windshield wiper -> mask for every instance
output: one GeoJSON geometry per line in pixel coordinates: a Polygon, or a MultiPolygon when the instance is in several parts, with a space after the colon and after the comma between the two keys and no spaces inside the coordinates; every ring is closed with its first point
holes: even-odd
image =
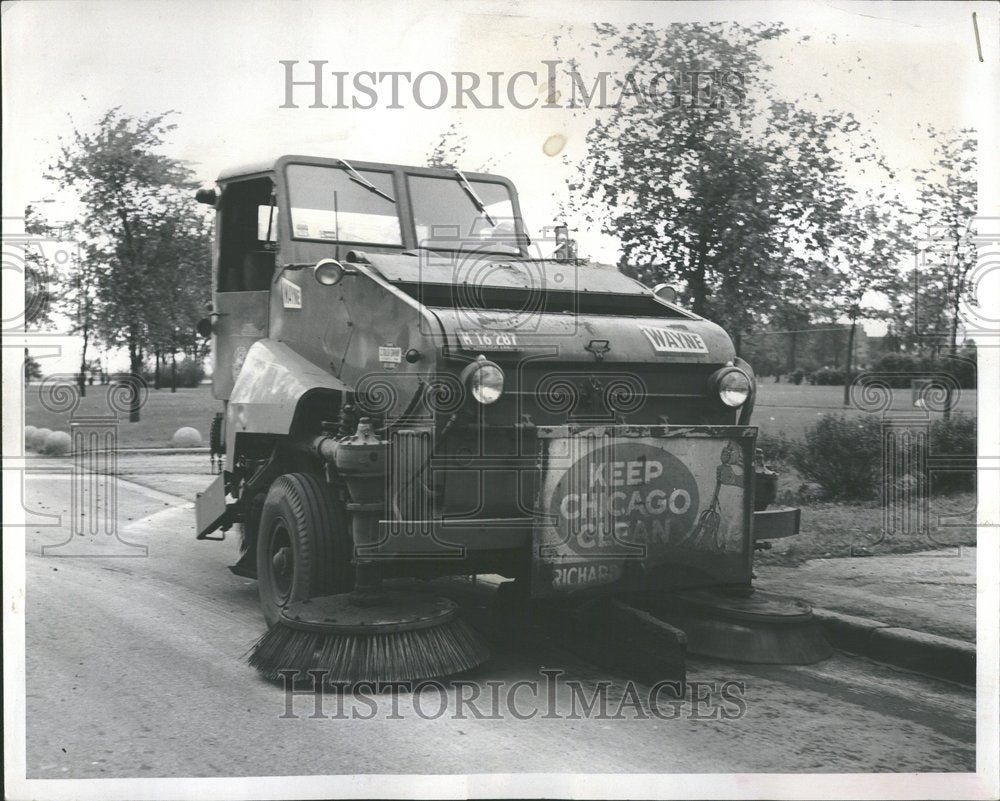
{"type": "Polygon", "coordinates": [[[469,182],[464,174],[459,169],[455,168],[454,171],[460,180],[461,184],[471,199],[477,209],[485,218],[491,226],[496,227],[496,223],[487,210],[483,202],[469,182]]]}
{"type": "Polygon", "coordinates": [[[370,182],[354,169],[350,163],[343,159],[336,159],[345,167],[348,172],[350,179],[395,204],[396,200],[388,194],[379,189],[370,182]]]}

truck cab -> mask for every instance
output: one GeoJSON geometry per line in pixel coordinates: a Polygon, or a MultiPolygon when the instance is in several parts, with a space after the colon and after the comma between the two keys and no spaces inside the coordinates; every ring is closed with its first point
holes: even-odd
{"type": "Polygon", "coordinates": [[[750,420],[755,392],[753,369],[738,357],[726,332],[619,272],[570,257],[543,258],[522,222],[516,189],[500,175],[291,155],[221,174],[215,190],[200,195],[216,207],[212,310],[204,331],[213,337],[215,397],[224,404],[212,446],[226,460],[221,474],[198,501],[198,537],[242,523],[244,552],[234,571],[260,578],[266,617],[291,599],[348,579],[361,547],[348,521],[371,515],[365,547],[386,575],[498,573],[531,581],[539,593],[619,590],[635,581],[693,585],[748,584],[755,543],[797,532],[798,510],[765,510],[773,495],[773,475],[758,462],[750,420]],[[316,514],[293,525],[276,511],[294,484],[316,514]],[[318,567],[299,557],[310,549],[326,554],[318,567]]]}
{"type": "Polygon", "coordinates": [[[306,273],[283,269],[278,277],[275,269],[288,264],[314,264],[325,256],[340,259],[354,251],[390,255],[413,254],[424,248],[451,253],[476,245],[478,250],[519,259],[529,258],[528,241],[521,220],[516,190],[507,178],[466,172],[459,178],[454,171],[301,156],[283,156],[276,161],[226,170],[219,176],[216,196],[216,251],[213,255],[214,351],[217,363],[230,368],[216,371],[212,384],[216,398],[227,401],[244,357],[253,341],[270,336],[295,343],[316,359],[323,358],[317,347],[316,320],[301,304],[312,306],[301,293],[306,273]],[[485,205],[485,213],[477,212],[470,190],[485,205]]]}

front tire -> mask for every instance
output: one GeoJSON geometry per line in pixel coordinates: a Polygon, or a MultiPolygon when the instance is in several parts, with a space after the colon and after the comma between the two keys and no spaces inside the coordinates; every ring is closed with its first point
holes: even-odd
{"type": "Polygon", "coordinates": [[[343,504],[319,476],[309,473],[291,473],[280,476],[270,487],[261,512],[257,542],[257,566],[258,586],[262,611],[269,628],[277,622],[283,608],[290,603],[318,596],[349,591],[353,583],[352,550],[348,516],[343,504]]]}

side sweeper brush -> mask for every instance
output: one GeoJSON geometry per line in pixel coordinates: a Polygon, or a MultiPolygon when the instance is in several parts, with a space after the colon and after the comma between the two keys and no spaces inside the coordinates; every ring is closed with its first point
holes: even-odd
{"type": "Polygon", "coordinates": [[[298,671],[301,678],[307,678],[307,671],[321,671],[320,677],[325,684],[380,683],[413,681],[463,672],[479,665],[489,658],[489,651],[481,637],[458,613],[457,605],[449,600],[412,592],[386,591],[374,606],[359,606],[351,595],[324,596],[293,604],[285,609],[279,622],[260,638],[250,655],[249,663],[270,680],[279,679],[284,671],[298,671]]]}
{"type": "Polygon", "coordinates": [[[484,663],[491,656],[485,641],[459,614],[458,606],[451,600],[408,590],[384,588],[373,553],[378,543],[379,517],[384,508],[385,466],[385,443],[375,436],[369,421],[363,417],[354,435],[345,439],[324,438],[316,444],[317,451],[334,464],[345,481],[352,501],[345,505],[350,515],[354,554],[355,585],[352,592],[311,598],[286,605],[276,623],[252,646],[247,662],[271,681],[287,675],[308,682],[310,675],[324,685],[349,685],[361,682],[381,683],[415,681],[460,673],[484,663]]]}

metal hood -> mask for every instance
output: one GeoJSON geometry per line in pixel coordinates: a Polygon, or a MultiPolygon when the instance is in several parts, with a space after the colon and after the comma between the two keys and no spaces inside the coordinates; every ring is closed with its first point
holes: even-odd
{"type": "Polygon", "coordinates": [[[432,312],[441,324],[447,354],[473,358],[480,353],[497,360],[541,359],[551,362],[582,362],[662,364],[673,363],[723,364],[736,357],[732,342],[722,328],[679,307],[657,300],[647,287],[614,269],[546,261],[517,260],[478,253],[435,254],[416,252],[412,255],[350,254],[349,259],[368,263],[379,275],[432,312]]]}

